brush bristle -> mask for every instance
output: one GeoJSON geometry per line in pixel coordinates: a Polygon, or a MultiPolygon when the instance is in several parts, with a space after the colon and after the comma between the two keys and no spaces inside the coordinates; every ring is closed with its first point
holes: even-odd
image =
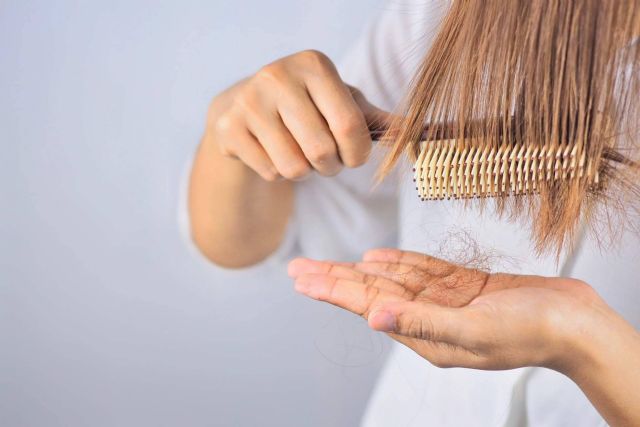
{"type": "Polygon", "coordinates": [[[584,151],[580,150],[578,144],[571,147],[565,145],[534,147],[519,144],[502,146],[496,149],[482,144],[478,141],[472,142],[451,140],[421,141],[420,153],[415,164],[414,175],[420,199],[425,200],[460,199],[479,197],[495,197],[534,194],[539,191],[540,183],[558,180],[578,179],[584,177],[592,184],[597,184],[599,177],[591,161],[586,160],[584,151]]]}

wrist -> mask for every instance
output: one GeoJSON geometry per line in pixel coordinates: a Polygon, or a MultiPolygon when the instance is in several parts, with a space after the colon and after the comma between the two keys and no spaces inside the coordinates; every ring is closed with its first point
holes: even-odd
{"type": "Polygon", "coordinates": [[[611,360],[615,360],[615,353],[621,350],[628,342],[630,332],[635,333],[632,327],[604,302],[600,298],[595,302],[582,304],[582,309],[575,313],[574,326],[568,330],[565,336],[561,360],[557,370],[570,378],[575,382],[579,384],[592,376],[604,372],[611,360]]]}
{"type": "Polygon", "coordinates": [[[640,384],[640,367],[637,362],[640,355],[640,333],[632,326],[603,302],[597,311],[601,315],[593,317],[599,322],[593,324],[589,334],[577,335],[567,349],[567,353],[575,352],[574,361],[566,364],[561,372],[568,376],[582,391],[610,425],[628,426],[637,425],[640,420],[640,412],[637,408],[638,384],[640,384]]]}
{"type": "Polygon", "coordinates": [[[603,350],[607,347],[604,343],[605,330],[608,329],[602,324],[610,321],[607,315],[605,322],[596,322],[571,336],[567,338],[565,349],[565,359],[561,365],[560,372],[567,376],[577,383],[592,373],[601,371],[603,366],[603,362],[606,358],[603,354],[603,350]]]}

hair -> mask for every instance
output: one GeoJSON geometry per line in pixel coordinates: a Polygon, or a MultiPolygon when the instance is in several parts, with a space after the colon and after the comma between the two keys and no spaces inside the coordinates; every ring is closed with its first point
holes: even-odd
{"type": "Polygon", "coordinates": [[[379,178],[385,177],[404,154],[415,162],[420,140],[437,139],[445,127],[459,144],[469,143],[471,136],[494,148],[507,144],[530,146],[574,146],[591,161],[599,174],[599,182],[596,186],[585,177],[544,182],[536,195],[477,200],[481,206],[492,203],[497,215],[529,223],[537,254],[554,251],[558,254],[572,244],[580,223],[598,225],[603,216],[610,232],[621,222],[618,213],[628,214],[640,197],[640,170],[637,163],[640,89],[639,81],[640,51],[640,0],[454,0],[449,8],[432,43],[413,80],[401,112],[391,124],[382,140],[390,149],[379,171],[379,178]]]}

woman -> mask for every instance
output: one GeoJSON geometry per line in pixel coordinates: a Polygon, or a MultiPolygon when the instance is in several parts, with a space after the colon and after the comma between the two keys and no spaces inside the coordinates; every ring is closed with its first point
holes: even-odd
{"type": "MultiPolygon", "coordinates": [[[[501,111],[511,115],[538,118],[552,127],[552,110],[566,129],[587,129],[582,136],[591,144],[602,128],[578,124],[590,115],[573,107],[584,102],[581,83],[593,81],[577,64],[594,52],[571,50],[576,46],[593,46],[615,33],[614,41],[632,44],[639,13],[637,2],[557,1],[419,3],[394,5],[374,23],[338,72],[329,59],[316,51],[301,52],[268,65],[215,98],[209,112],[208,125],[193,168],[190,193],[192,236],[203,253],[218,265],[239,268],[269,259],[275,262],[301,254],[311,258],[338,259],[341,263],[295,259],[288,267],[299,291],[365,316],[374,329],[386,331],[405,346],[396,346],[377,386],[363,421],[364,425],[601,425],[604,419],[613,425],[638,425],[639,346],[637,329],[640,325],[636,235],[622,227],[617,247],[603,253],[579,224],[591,210],[586,188],[559,194],[550,190],[511,207],[504,201],[497,210],[472,208],[459,201],[418,202],[411,181],[401,173],[410,167],[400,159],[426,117],[456,119],[464,132],[466,122],[501,111]],[[521,52],[548,52],[578,61],[550,61],[535,74],[484,72],[476,58],[518,69],[522,61],[489,61],[491,46],[513,46],[513,40],[537,40],[535,45],[520,43],[521,52]],[[370,128],[391,122],[396,141],[384,165],[387,171],[399,160],[392,177],[370,192],[372,177],[379,163],[369,158],[371,147],[370,128]],[[373,106],[393,109],[409,90],[408,124],[373,106]],[[499,75],[506,83],[501,90],[491,90],[479,99],[468,95],[486,82],[491,86],[499,75]],[[378,250],[366,253],[361,263],[346,264],[364,250],[384,244],[417,251],[378,250]],[[578,76],[562,87],[540,86],[542,96],[535,95],[536,82],[578,76]],[[470,63],[480,71],[469,93],[456,85],[469,75],[470,63]],[[428,364],[424,358],[438,365],[510,371],[444,370],[428,364]],[[558,113],[554,94],[566,94],[568,113],[558,113]],[[477,110],[478,100],[493,99],[500,108],[477,110]],[[549,49],[548,41],[564,41],[565,50],[549,49]],[[565,249],[575,232],[579,251],[565,249]],[[478,36],[456,45],[461,35],[472,35],[478,36]],[[471,266],[508,273],[489,274],[471,266]],[[477,40],[494,42],[470,49],[477,40]],[[514,214],[520,221],[508,221],[503,214],[514,214]],[[421,55],[428,51],[431,56],[420,66],[421,55]],[[455,53],[467,59],[456,64],[455,53]],[[578,36],[583,43],[569,43],[578,36]],[[459,70],[463,78],[451,78],[459,70]],[[558,278],[569,275],[580,280],[558,278]]],[[[628,70],[619,64],[593,75],[623,75],[628,70]]],[[[626,101],[629,85],[623,85],[616,96],[626,101]]],[[[526,139],[536,134],[529,129],[515,138],[526,139]]],[[[499,133],[497,125],[486,126],[483,131],[499,133]]],[[[612,44],[609,51],[618,52],[627,46],[612,44]]],[[[605,46],[593,51],[607,57],[605,46]]]]}

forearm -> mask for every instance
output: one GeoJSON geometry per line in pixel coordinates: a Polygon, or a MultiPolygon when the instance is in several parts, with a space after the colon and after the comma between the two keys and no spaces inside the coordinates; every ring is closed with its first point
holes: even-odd
{"type": "Polygon", "coordinates": [[[240,161],[222,155],[216,146],[205,135],[198,150],[191,173],[189,195],[189,210],[191,225],[192,238],[202,253],[216,264],[232,268],[238,268],[254,264],[265,258],[277,248],[283,237],[285,228],[292,211],[293,197],[293,183],[285,180],[270,182],[264,180],[240,161]]]}
{"type": "Polygon", "coordinates": [[[628,323],[609,308],[609,313],[598,318],[598,325],[590,332],[581,337],[582,342],[577,345],[580,350],[576,351],[577,360],[573,367],[568,368],[567,375],[574,380],[596,408],[611,426],[640,426],[640,334],[628,323]]]}

